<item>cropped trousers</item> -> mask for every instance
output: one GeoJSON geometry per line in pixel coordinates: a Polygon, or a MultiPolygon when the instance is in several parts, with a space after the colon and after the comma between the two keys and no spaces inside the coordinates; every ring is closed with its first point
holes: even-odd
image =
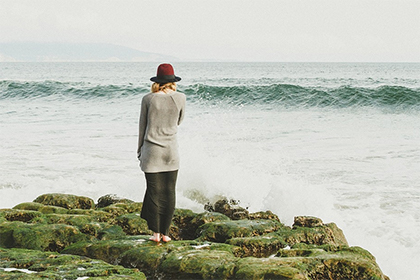
{"type": "Polygon", "coordinates": [[[175,188],[178,174],[178,170],[173,171],[152,173],[145,173],[147,186],[142,208],[141,217],[146,220],[150,230],[157,233],[161,233],[165,235],[168,235],[175,208],[175,188]]]}

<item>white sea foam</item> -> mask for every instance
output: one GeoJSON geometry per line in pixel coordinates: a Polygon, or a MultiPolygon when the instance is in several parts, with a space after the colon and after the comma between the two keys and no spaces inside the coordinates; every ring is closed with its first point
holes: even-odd
{"type": "Polygon", "coordinates": [[[1,269],[7,272],[17,271],[22,272],[28,274],[38,273],[36,271],[32,271],[27,269],[9,268],[0,268],[1,269]]]}

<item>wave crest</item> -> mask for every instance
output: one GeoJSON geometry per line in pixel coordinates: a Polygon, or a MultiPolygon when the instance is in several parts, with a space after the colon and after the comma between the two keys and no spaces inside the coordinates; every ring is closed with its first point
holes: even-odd
{"type": "MultiPolygon", "coordinates": [[[[184,85],[180,84],[179,89],[187,94],[189,101],[210,105],[233,106],[261,105],[287,108],[292,107],[302,108],[321,107],[341,108],[358,107],[390,108],[395,109],[420,109],[420,89],[387,85],[374,88],[368,87],[360,87],[342,86],[334,88],[309,87],[287,84],[249,85],[219,86],[200,84],[184,85]]],[[[42,98],[55,99],[62,98],[66,99],[73,98],[89,99],[100,98],[111,99],[137,96],[148,93],[150,89],[148,85],[135,86],[130,84],[126,85],[95,85],[87,83],[73,83],[53,81],[34,82],[22,81],[5,81],[0,81],[0,98],[4,99],[9,98],[42,98]]]]}
{"type": "Polygon", "coordinates": [[[109,99],[114,98],[118,98],[148,92],[150,88],[142,87],[135,87],[132,85],[94,85],[87,83],[73,83],[53,81],[34,82],[20,81],[0,81],[0,98],[19,98],[23,99],[27,98],[31,99],[36,98],[80,98],[84,99],[101,98],[105,98],[109,99]]]}
{"type": "Polygon", "coordinates": [[[335,88],[303,87],[298,85],[282,84],[239,86],[212,86],[200,84],[196,84],[185,88],[184,91],[195,101],[201,102],[220,103],[235,105],[267,104],[285,107],[331,107],[336,108],[359,107],[395,107],[404,109],[413,108],[419,108],[420,102],[420,89],[415,89],[399,86],[382,86],[374,88],[342,86],[335,88]]]}

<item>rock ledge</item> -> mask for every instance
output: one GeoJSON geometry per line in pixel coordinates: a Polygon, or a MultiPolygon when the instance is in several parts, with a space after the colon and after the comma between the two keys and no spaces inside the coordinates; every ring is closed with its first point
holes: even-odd
{"type": "Polygon", "coordinates": [[[43,194],[32,202],[22,203],[11,209],[0,209],[0,279],[38,279],[42,277],[52,279],[152,279],[354,279],[386,280],[390,279],[382,273],[373,256],[367,251],[359,247],[350,247],[342,231],[333,223],[324,224],[320,218],[297,216],[292,227],[282,224],[277,216],[270,211],[250,213],[232,200],[220,200],[214,205],[206,205],[207,212],[195,213],[187,209],[176,209],[170,232],[173,241],[168,243],[155,243],[148,240],[150,233],[146,221],[140,217],[142,203],[109,195],[100,198],[96,206],[91,198],[65,194],[43,194]]]}

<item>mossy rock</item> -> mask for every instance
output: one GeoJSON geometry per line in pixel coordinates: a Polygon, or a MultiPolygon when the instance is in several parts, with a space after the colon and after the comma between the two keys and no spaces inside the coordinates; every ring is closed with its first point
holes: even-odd
{"type": "Polygon", "coordinates": [[[38,211],[39,212],[43,214],[50,214],[54,213],[59,214],[66,214],[68,211],[68,209],[61,207],[55,206],[45,205],[41,203],[33,202],[25,202],[27,203],[22,203],[15,206],[13,209],[28,210],[38,211]]]}
{"type": "Polygon", "coordinates": [[[239,205],[239,201],[233,200],[234,199],[229,200],[225,198],[216,201],[213,206],[206,206],[207,210],[218,212],[223,214],[234,220],[248,219],[249,218],[249,214],[248,210],[240,206],[239,205]]]}
{"type": "Polygon", "coordinates": [[[92,221],[103,222],[111,223],[109,222],[112,221],[113,217],[113,215],[107,212],[99,210],[87,209],[89,210],[83,209],[70,209],[72,210],[68,210],[67,214],[72,215],[87,215],[91,217],[92,217],[92,221]]]}
{"type": "Polygon", "coordinates": [[[25,203],[21,203],[13,207],[13,209],[26,210],[40,211],[38,210],[46,205],[43,205],[45,204],[34,202],[23,202],[25,203]]]}
{"type": "Polygon", "coordinates": [[[230,221],[231,219],[225,215],[217,212],[206,212],[198,214],[191,220],[191,224],[197,229],[204,224],[208,223],[217,222],[230,221]]]}
{"type": "Polygon", "coordinates": [[[307,270],[307,274],[310,279],[320,279],[343,280],[347,279],[368,280],[383,280],[388,278],[383,274],[376,262],[368,259],[362,258],[357,254],[345,253],[344,252],[337,254],[326,254],[312,259],[317,260],[317,269],[311,270],[307,270]]]}
{"type": "Polygon", "coordinates": [[[37,211],[27,210],[8,209],[8,210],[3,212],[2,214],[7,221],[19,221],[27,223],[33,220],[33,219],[41,217],[42,214],[37,211]]]}
{"type": "Polygon", "coordinates": [[[202,224],[218,221],[228,221],[231,219],[226,216],[220,213],[214,212],[208,212],[197,214],[191,211],[185,211],[185,209],[181,209],[181,211],[175,210],[175,216],[174,214],[173,224],[170,229],[170,235],[173,239],[178,240],[192,240],[198,238],[197,230],[202,224]],[[183,218],[183,214],[186,214],[187,218],[183,218]]]}
{"type": "Polygon", "coordinates": [[[226,251],[210,250],[189,250],[185,251],[174,251],[168,254],[158,269],[163,274],[163,279],[224,279],[231,278],[234,273],[236,259],[232,253],[226,251]]]}
{"type": "Polygon", "coordinates": [[[110,240],[94,242],[81,242],[73,244],[64,249],[61,253],[68,254],[84,256],[95,259],[99,259],[107,262],[113,264],[117,264],[123,253],[136,247],[140,246],[143,242],[147,242],[147,237],[139,236],[137,240],[110,240]]]}
{"type": "Polygon", "coordinates": [[[205,240],[214,242],[218,242],[222,243],[229,239],[237,237],[248,237],[261,235],[276,231],[281,227],[281,224],[276,221],[272,220],[237,220],[233,221],[227,221],[207,223],[203,225],[198,228],[199,240],[205,240]]]}
{"type": "Polygon", "coordinates": [[[18,249],[4,249],[0,248],[0,267],[5,267],[19,270],[6,271],[0,268],[0,279],[38,279],[42,278],[47,279],[92,279],[102,279],[124,279],[141,280],[146,279],[145,275],[140,271],[133,269],[128,269],[121,266],[115,266],[98,260],[94,260],[84,257],[68,255],[61,255],[54,253],[48,253],[34,250],[18,249]],[[26,273],[21,269],[27,269],[26,273]]]}
{"type": "Polygon", "coordinates": [[[8,222],[0,224],[0,245],[6,248],[22,248],[45,251],[60,251],[67,246],[76,242],[86,240],[87,236],[81,233],[77,227],[66,225],[52,224],[54,225],[32,224],[28,224],[21,222],[8,222]]]}
{"type": "Polygon", "coordinates": [[[141,218],[139,213],[130,213],[132,214],[127,214],[120,216],[115,219],[115,223],[120,226],[127,235],[144,235],[153,234],[153,232],[148,229],[147,221],[141,218]]]}
{"type": "Polygon", "coordinates": [[[261,212],[250,213],[249,215],[249,219],[253,220],[256,219],[264,219],[275,220],[279,222],[280,222],[280,220],[277,215],[270,211],[259,211],[261,212]]]}
{"type": "Polygon", "coordinates": [[[86,215],[80,215],[60,214],[47,214],[46,216],[45,214],[45,219],[48,224],[64,224],[71,225],[79,227],[81,227],[87,224],[92,222],[96,222],[96,221],[92,216],[86,215]]]}
{"type": "Polygon", "coordinates": [[[56,206],[68,209],[90,209],[94,208],[94,201],[90,198],[82,196],[79,196],[68,194],[51,193],[53,194],[44,194],[37,197],[34,202],[40,203],[46,205],[56,206]]]}
{"type": "Polygon", "coordinates": [[[289,246],[293,246],[295,244],[301,243],[319,245],[325,245],[325,244],[337,246],[348,246],[347,241],[342,231],[333,223],[315,227],[296,227],[292,229],[285,227],[280,228],[276,233],[282,238],[284,239],[289,246]]]}
{"type": "Polygon", "coordinates": [[[101,224],[102,226],[101,230],[99,231],[97,235],[97,239],[102,240],[118,240],[126,238],[126,236],[122,228],[121,227],[117,225],[101,224]]]}
{"type": "Polygon", "coordinates": [[[125,252],[121,255],[121,259],[119,264],[125,267],[136,268],[145,273],[149,277],[158,278],[158,268],[163,260],[171,249],[171,247],[165,246],[161,246],[158,244],[154,244],[154,242],[149,241],[149,243],[139,247],[133,248],[125,252]]]}
{"type": "Polygon", "coordinates": [[[134,201],[128,199],[122,198],[119,197],[114,194],[108,194],[103,196],[98,199],[98,203],[96,204],[96,208],[103,208],[110,205],[118,203],[134,203],[134,201]]]}
{"type": "Polygon", "coordinates": [[[170,230],[170,234],[174,239],[179,240],[188,240],[195,239],[196,229],[197,229],[191,221],[198,215],[192,211],[188,209],[180,209],[176,208],[174,214],[172,221],[173,225],[170,230]]]}
{"type": "Polygon", "coordinates": [[[287,265],[299,269],[310,279],[329,279],[333,280],[356,279],[363,279],[378,280],[386,279],[379,268],[373,256],[367,251],[359,247],[337,246],[325,245],[321,246],[309,245],[305,246],[296,246],[292,249],[288,250],[283,249],[279,251],[276,258],[272,258],[274,263],[281,265],[287,265]]]}
{"type": "Polygon", "coordinates": [[[310,227],[310,228],[314,227],[323,226],[324,225],[323,221],[319,218],[310,216],[298,216],[294,217],[294,223],[292,227],[294,228],[301,227],[310,227]]]}
{"type": "MultiPolygon", "coordinates": [[[[241,259],[236,263],[235,274],[235,279],[253,279],[257,280],[261,279],[270,279],[293,280],[307,280],[312,278],[307,278],[305,274],[299,269],[289,265],[288,263],[278,259],[279,258],[256,258],[250,257],[241,259]]],[[[316,279],[325,279],[323,278],[313,278],[316,279]]]]}
{"type": "MultiPolygon", "coordinates": [[[[129,270],[121,275],[121,267],[110,266],[107,272],[98,267],[78,266],[71,266],[71,260],[83,260],[89,257],[124,266],[143,270],[149,278],[170,279],[323,279],[363,279],[378,280],[387,279],[380,270],[375,259],[369,252],[358,247],[349,247],[342,231],[333,223],[325,224],[319,218],[302,216],[296,217],[292,228],[283,225],[275,214],[269,211],[247,214],[248,220],[232,220],[225,215],[215,212],[197,214],[188,209],[176,209],[170,231],[173,241],[168,243],[156,243],[149,241],[145,234],[151,234],[145,221],[140,216],[142,204],[123,199],[105,207],[93,209],[91,199],[70,195],[49,194],[38,197],[35,202],[22,203],[11,209],[0,209],[0,247],[35,249],[53,259],[61,259],[57,263],[35,260],[21,249],[19,258],[14,258],[12,267],[10,257],[0,258],[0,267],[29,268],[37,273],[27,274],[22,271],[7,272],[0,269],[0,279],[28,279],[42,277],[50,279],[73,279],[89,277],[96,279],[145,279],[143,274],[129,274],[136,270],[129,270]],[[55,251],[73,255],[61,255],[41,251],[55,251]],[[61,271],[67,273],[64,277],[61,271]]],[[[13,256],[13,249],[6,254],[13,256]]],[[[101,261],[89,260],[94,264],[101,261]]]]}
{"type": "Polygon", "coordinates": [[[257,257],[259,258],[264,257],[268,257],[276,254],[279,250],[283,248],[287,245],[285,241],[278,237],[274,236],[264,235],[265,236],[246,237],[232,238],[226,241],[226,243],[232,245],[237,246],[241,249],[237,251],[235,255],[238,257],[257,257]]]}
{"type": "Polygon", "coordinates": [[[109,213],[113,215],[114,216],[118,216],[129,213],[140,213],[142,209],[143,203],[138,202],[135,202],[131,203],[116,203],[102,208],[98,208],[98,209],[109,213]]]}

